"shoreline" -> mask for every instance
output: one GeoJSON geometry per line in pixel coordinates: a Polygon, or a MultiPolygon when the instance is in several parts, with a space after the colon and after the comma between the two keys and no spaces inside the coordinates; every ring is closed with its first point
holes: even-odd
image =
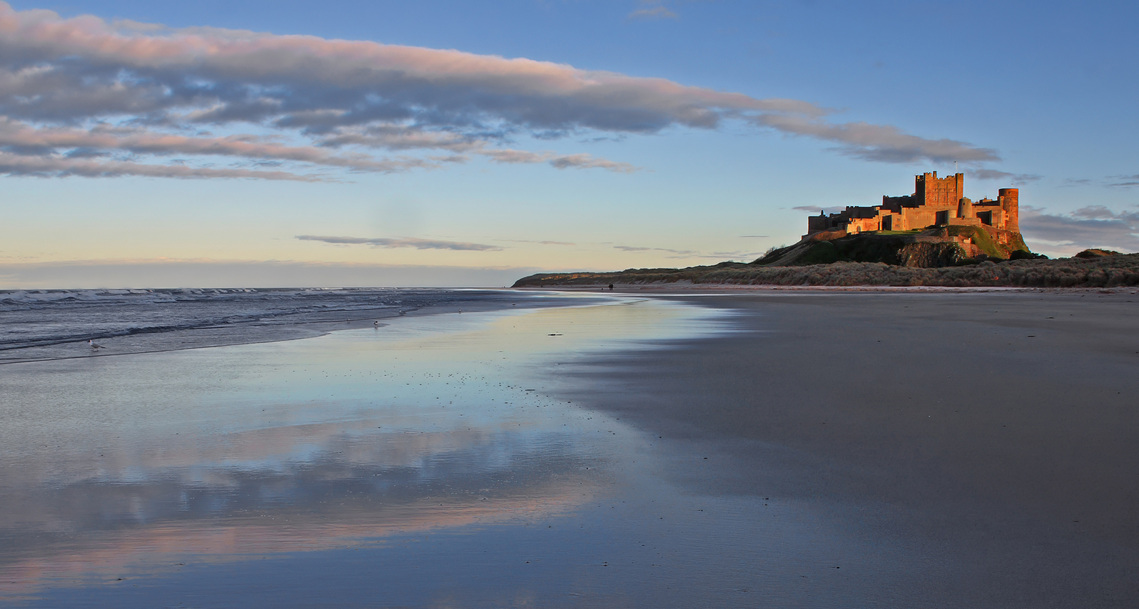
{"type": "Polygon", "coordinates": [[[514,309],[520,310],[573,305],[563,300],[584,298],[582,294],[571,293],[560,299],[555,295],[521,295],[517,302],[508,302],[513,290],[488,288],[441,290],[455,297],[444,301],[408,308],[389,305],[368,309],[353,309],[343,313],[344,322],[318,319],[269,324],[246,323],[229,326],[205,326],[165,329],[94,337],[105,350],[93,351],[85,344],[88,337],[0,349],[0,367],[4,365],[142,354],[151,354],[229,346],[263,344],[314,338],[338,331],[388,326],[394,319],[460,313],[465,309],[469,313],[514,309]],[[13,357],[13,355],[44,354],[38,357],[13,357]],[[490,293],[494,298],[477,298],[490,293]],[[176,338],[180,342],[171,345],[176,338]]]}
{"type": "Polygon", "coordinates": [[[525,286],[510,289],[522,292],[553,292],[623,294],[652,293],[661,294],[690,295],[694,292],[707,292],[718,293],[727,292],[750,293],[781,292],[871,292],[894,293],[973,293],[996,292],[1079,293],[1116,293],[1139,294],[1139,289],[1134,286],[1092,287],[1038,287],[1016,286],[902,286],[868,285],[835,286],[821,285],[759,285],[722,283],[718,284],[685,282],[660,282],[641,284],[614,284],[614,290],[608,290],[608,284],[593,284],[541,287],[525,286]]]}

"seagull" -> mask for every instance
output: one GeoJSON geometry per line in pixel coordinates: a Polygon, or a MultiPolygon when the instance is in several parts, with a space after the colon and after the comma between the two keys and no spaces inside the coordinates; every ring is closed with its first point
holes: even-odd
{"type": "Polygon", "coordinates": [[[96,350],[106,348],[101,345],[93,342],[94,341],[90,339],[87,341],[92,350],[96,350]]]}

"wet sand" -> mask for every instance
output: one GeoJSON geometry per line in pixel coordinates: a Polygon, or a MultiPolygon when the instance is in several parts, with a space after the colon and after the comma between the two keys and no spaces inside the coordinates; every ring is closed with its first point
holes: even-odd
{"type": "Polygon", "coordinates": [[[385,327],[356,329],[290,342],[6,365],[0,384],[0,606],[25,607],[438,607],[1133,607],[1139,597],[1139,423],[1133,398],[1139,393],[1139,298],[1127,292],[858,293],[762,291],[727,295],[679,294],[620,299],[605,305],[402,318],[385,327]]]}
{"type": "Polygon", "coordinates": [[[713,501],[675,495],[654,473],[646,435],[605,415],[550,396],[546,388],[555,372],[596,353],[635,350],[647,340],[701,336],[714,324],[715,312],[663,302],[619,298],[601,305],[405,317],[383,327],[340,331],[305,340],[5,365],[0,382],[0,607],[403,607],[604,606],[732,599],[742,593],[723,587],[724,577],[755,546],[734,534],[744,507],[727,505],[725,520],[698,517],[713,501]],[[674,584],[687,575],[706,583],[681,591],[674,584]]]}
{"type": "MultiPolygon", "coordinates": [[[[862,552],[833,552],[833,568],[855,578],[813,587],[849,601],[849,606],[904,606],[897,593],[931,607],[1129,607],[1139,603],[1139,295],[1119,289],[1113,292],[972,292],[948,293],[756,292],[727,296],[673,297],[739,312],[742,333],[686,342],[674,349],[596,360],[565,383],[567,394],[653,433],[676,448],[669,476],[691,492],[748,495],[793,502],[820,515],[818,520],[862,542],[862,552]],[[700,453],[715,462],[693,460],[700,453]]],[[[795,606],[816,606],[808,585],[792,597],[795,606]]],[[[850,546],[835,536],[835,548],[850,546]]]]}

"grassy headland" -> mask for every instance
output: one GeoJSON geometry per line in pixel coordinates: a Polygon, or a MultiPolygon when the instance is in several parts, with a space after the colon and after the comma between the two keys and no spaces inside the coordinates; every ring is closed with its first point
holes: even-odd
{"type": "Polygon", "coordinates": [[[541,273],[519,279],[513,287],[602,286],[613,284],[632,285],[685,283],[706,284],[805,286],[929,286],[962,287],[1110,287],[1139,285],[1139,254],[1117,254],[1100,250],[1087,250],[1076,257],[1059,259],[961,260],[956,265],[925,268],[878,262],[812,260],[808,257],[798,264],[770,264],[775,251],[751,263],[724,262],[715,265],[684,268],[630,269],[614,272],[541,273]]]}

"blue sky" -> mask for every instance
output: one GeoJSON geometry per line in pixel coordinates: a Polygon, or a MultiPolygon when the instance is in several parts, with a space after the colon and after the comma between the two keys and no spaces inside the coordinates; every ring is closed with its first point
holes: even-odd
{"type": "Polygon", "coordinates": [[[605,270],[751,260],[770,247],[795,242],[805,230],[807,210],[877,203],[882,195],[910,194],[917,173],[965,171],[968,197],[993,197],[1001,186],[1020,187],[1023,235],[1035,251],[1064,256],[1092,246],[1139,252],[1138,44],[1131,30],[1139,15],[1134,3],[921,2],[541,0],[487,2],[267,1],[168,3],[104,0],[0,4],[0,288],[306,285],[502,285],[535,270],[605,270]]]}

